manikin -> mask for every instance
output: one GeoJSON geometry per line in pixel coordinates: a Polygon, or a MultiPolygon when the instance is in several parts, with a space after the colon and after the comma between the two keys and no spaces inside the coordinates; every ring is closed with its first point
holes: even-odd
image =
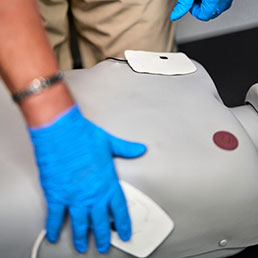
{"type": "MultiPolygon", "coordinates": [[[[194,257],[203,258],[228,257],[235,254],[247,247],[258,243],[258,85],[254,85],[249,91],[246,98],[247,105],[228,109],[223,103],[210,76],[200,64],[193,62],[198,70],[192,74],[174,76],[142,73],[134,72],[126,61],[109,59],[90,69],[65,72],[65,76],[71,90],[87,118],[108,131],[119,137],[145,143],[148,147],[147,155],[135,160],[115,160],[120,178],[139,189],[151,198],[166,211],[167,215],[173,220],[175,228],[165,240],[149,257],[172,258],[194,257]]],[[[1,85],[0,106],[1,127],[0,162],[1,166],[0,195],[1,203],[0,224],[1,234],[0,243],[1,257],[10,258],[29,258],[34,241],[44,226],[45,204],[38,180],[38,175],[25,125],[18,110],[12,103],[5,89],[1,85]]],[[[103,257],[95,249],[92,238],[89,249],[85,255],[80,255],[73,250],[69,221],[64,226],[59,243],[53,245],[44,240],[37,257],[73,258],[78,257],[103,257]]],[[[133,256],[115,248],[111,249],[105,257],[124,258],[133,256]]]]}

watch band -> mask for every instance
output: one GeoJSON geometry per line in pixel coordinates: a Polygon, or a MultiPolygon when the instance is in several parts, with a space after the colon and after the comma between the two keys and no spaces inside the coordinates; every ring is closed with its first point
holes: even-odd
{"type": "Polygon", "coordinates": [[[58,82],[63,80],[63,76],[64,77],[62,72],[58,72],[58,73],[52,76],[46,78],[42,77],[35,79],[31,82],[31,83],[26,89],[19,92],[13,94],[12,97],[13,101],[17,103],[19,103],[26,98],[32,95],[38,94],[42,92],[44,90],[52,86],[58,82]]]}

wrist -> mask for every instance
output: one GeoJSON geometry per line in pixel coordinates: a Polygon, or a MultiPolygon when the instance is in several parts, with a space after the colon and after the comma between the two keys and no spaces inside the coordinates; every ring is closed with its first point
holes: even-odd
{"type": "Polygon", "coordinates": [[[63,73],[59,71],[59,72],[53,75],[46,78],[44,77],[40,77],[36,79],[35,79],[24,89],[18,91],[12,94],[12,100],[18,104],[19,104],[25,99],[33,95],[42,93],[45,90],[56,85],[58,83],[62,82],[63,80],[63,73]]]}
{"type": "Polygon", "coordinates": [[[31,96],[23,100],[20,106],[21,112],[22,112],[26,122],[29,127],[37,127],[42,126],[50,122],[58,116],[58,115],[66,110],[73,105],[74,105],[74,101],[65,83],[61,82],[39,94],[31,96]]]}

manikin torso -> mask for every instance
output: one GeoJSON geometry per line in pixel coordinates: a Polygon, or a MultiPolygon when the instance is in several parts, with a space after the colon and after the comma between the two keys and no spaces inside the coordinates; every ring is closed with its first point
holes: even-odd
{"type": "MultiPolygon", "coordinates": [[[[248,246],[258,244],[258,115],[251,105],[230,109],[224,105],[210,77],[201,65],[195,63],[197,71],[191,74],[179,76],[167,76],[135,73],[124,61],[107,60],[90,69],[66,72],[66,78],[74,95],[86,117],[109,132],[121,138],[145,143],[148,147],[147,155],[135,160],[115,160],[120,178],[130,183],[149,196],[165,210],[175,223],[175,229],[163,243],[150,257],[168,258],[197,257],[210,258],[231,256],[248,246]],[[230,142],[234,138],[238,143],[230,150],[221,148],[214,141],[214,135],[218,132],[228,132],[235,137],[224,140],[230,142]]],[[[0,154],[1,173],[0,188],[1,209],[0,218],[1,237],[0,242],[1,257],[10,258],[29,257],[33,243],[44,225],[45,211],[45,204],[39,184],[37,169],[34,163],[33,153],[23,120],[18,110],[12,103],[5,90],[1,85],[0,104],[0,115],[1,119],[0,134],[1,139],[0,154]]],[[[65,225],[59,244],[51,245],[44,241],[40,249],[38,257],[72,258],[82,257],[73,250],[70,229],[65,225]]],[[[105,257],[120,258],[132,257],[112,247],[110,251],[105,257]]],[[[86,257],[103,257],[97,253],[92,239],[86,257]]]]}

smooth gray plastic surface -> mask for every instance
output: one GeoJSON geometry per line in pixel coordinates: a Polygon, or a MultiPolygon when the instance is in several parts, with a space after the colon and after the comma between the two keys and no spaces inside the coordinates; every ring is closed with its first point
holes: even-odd
{"type": "MultiPolygon", "coordinates": [[[[210,77],[200,64],[195,63],[198,69],[197,73],[181,76],[165,76],[134,73],[125,62],[107,60],[90,69],[65,72],[66,79],[85,116],[114,135],[130,140],[144,142],[148,147],[148,151],[144,157],[133,160],[116,159],[116,166],[120,177],[148,195],[166,211],[175,223],[175,230],[167,239],[150,257],[155,258],[179,258],[192,256],[202,258],[226,257],[235,254],[248,246],[258,244],[258,152],[248,132],[234,113],[224,106],[210,77]],[[213,134],[220,130],[232,132],[237,138],[239,143],[238,148],[232,151],[223,150],[213,143],[213,134]],[[219,244],[222,239],[227,241],[226,247],[219,244]]],[[[45,205],[38,179],[38,174],[25,124],[17,107],[13,104],[4,87],[0,85],[0,164],[1,168],[0,185],[0,200],[1,204],[0,221],[0,258],[29,258],[34,241],[44,225],[45,205]]],[[[106,255],[97,254],[92,237],[87,254],[79,255],[73,250],[70,227],[65,225],[59,244],[52,245],[44,241],[39,252],[39,258],[64,258],[87,257],[126,258],[131,256],[114,248],[106,255]]]]}

